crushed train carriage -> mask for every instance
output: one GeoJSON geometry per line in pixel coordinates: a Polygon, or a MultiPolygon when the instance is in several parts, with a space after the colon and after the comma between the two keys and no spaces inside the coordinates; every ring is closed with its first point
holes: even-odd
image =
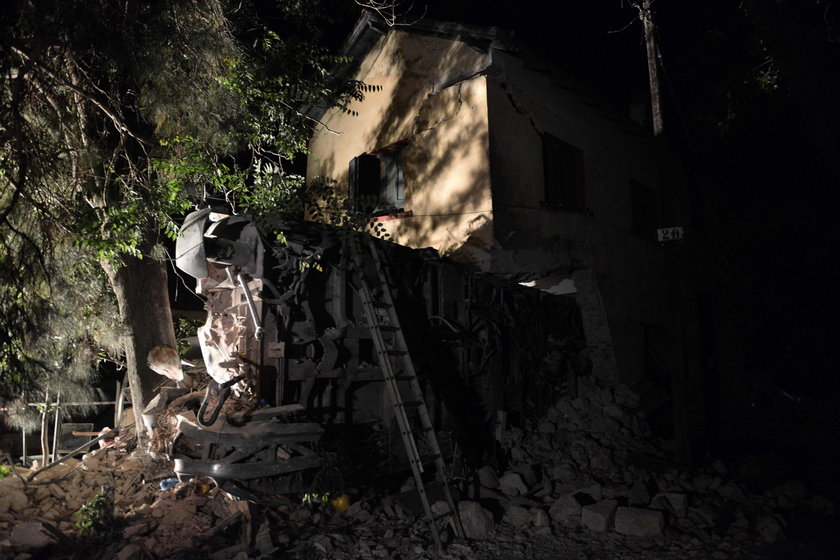
{"type": "Polygon", "coordinates": [[[228,492],[256,502],[270,500],[272,496],[303,490],[301,473],[321,466],[327,457],[340,461],[342,476],[352,479],[403,469],[410,463],[431,463],[435,454],[450,456],[456,445],[467,462],[479,463],[492,449],[497,410],[522,419],[564,391],[573,391],[583,342],[579,310],[573,299],[548,294],[490,275],[473,274],[430,249],[411,249],[361,233],[286,217],[259,218],[218,213],[206,208],[187,215],[176,245],[176,265],[197,280],[197,293],[206,298],[207,321],[197,332],[211,387],[198,410],[179,415],[172,449],[179,477],[210,476],[228,492]],[[421,431],[436,433],[431,450],[423,438],[405,438],[421,431]],[[226,400],[244,404],[220,416],[219,412],[226,400]]]}

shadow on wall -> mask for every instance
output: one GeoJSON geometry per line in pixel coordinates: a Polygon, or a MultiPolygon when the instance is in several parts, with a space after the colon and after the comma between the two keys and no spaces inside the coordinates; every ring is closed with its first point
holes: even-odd
{"type": "MultiPolygon", "coordinates": [[[[402,156],[405,191],[405,209],[414,212],[413,217],[388,222],[388,227],[397,243],[415,247],[432,245],[445,254],[473,253],[489,248],[492,241],[492,204],[490,196],[490,169],[488,155],[488,135],[486,87],[484,76],[475,76],[484,55],[461,43],[404,33],[399,48],[393,51],[392,68],[397,68],[398,76],[383,92],[392,95],[383,112],[376,116],[378,123],[364,139],[363,144],[373,150],[401,141],[407,141],[402,156]]],[[[377,79],[375,73],[367,78],[373,82],[377,79]]]]}

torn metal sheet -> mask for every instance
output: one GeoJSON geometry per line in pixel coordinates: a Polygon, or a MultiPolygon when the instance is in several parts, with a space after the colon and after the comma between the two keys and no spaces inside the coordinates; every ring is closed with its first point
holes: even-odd
{"type": "Polygon", "coordinates": [[[249,414],[205,419],[213,424],[205,427],[185,418],[179,420],[179,474],[199,476],[215,469],[243,495],[260,495],[266,491],[255,481],[276,479],[269,492],[284,486],[287,468],[311,469],[319,452],[337,455],[347,478],[396,470],[407,465],[373,342],[371,328],[361,302],[360,285],[385,273],[403,334],[439,439],[458,445],[467,462],[493,454],[496,411],[507,411],[507,417],[521,420],[552,402],[560,392],[574,391],[583,341],[579,309],[572,299],[521,286],[490,275],[474,275],[430,249],[414,250],[376,239],[370,246],[366,234],[286,217],[251,217],[199,212],[188,216],[180,245],[183,249],[183,270],[197,279],[197,292],[206,298],[207,320],[197,333],[208,373],[218,385],[232,384],[231,399],[248,403],[249,414]],[[381,254],[384,271],[379,270],[371,246],[381,254]],[[197,230],[203,228],[203,245],[199,250],[197,230]],[[203,255],[206,267],[196,262],[203,255]]]}

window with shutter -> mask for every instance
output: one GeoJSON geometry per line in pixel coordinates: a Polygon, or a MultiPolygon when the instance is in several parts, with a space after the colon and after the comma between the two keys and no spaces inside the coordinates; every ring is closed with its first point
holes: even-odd
{"type": "Polygon", "coordinates": [[[373,215],[384,215],[401,210],[404,203],[404,184],[401,153],[407,142],[401,141],[368,153],[363,154],[351,160],[349,173],[350,181],[349,195],[351,199],[373,209],[373,215]]]}

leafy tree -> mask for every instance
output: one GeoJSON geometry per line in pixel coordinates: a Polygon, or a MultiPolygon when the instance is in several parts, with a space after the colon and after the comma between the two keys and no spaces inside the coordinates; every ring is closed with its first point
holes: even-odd
{"type": "MultiPolygon", "coordinates": [[[[0,17],[0,263],[4,282],[0,288],[0,348],[1,396],[8,397],[37,386],[43,389],[48,372],[59,374],[67,365],[56,359],[64,350],[38,346],[51,327],[78,319],[83,305],[65,297],[94,283],[69,285],[77,269],[93,275],[92,261],[101,264],[117,302],[123,331],[124,356],[135,408],[147,403],[159,378],[144,364],[147,351],[157,344],[175,344],[161,246],[165,236],[174,237],[177,229],[173,219],[207,195],[220,195],[241,208],[263,209],[293,203],[302,188],[302,179],[284,169],[293,158],[306,150],[308,118],[297,108],[321,102],[341,105],[361,96],[360,84],[338,82],[326,69],[338,60],[317,43],[319,14],[313,2],[279,1],[269,20],[252,3],[217,0],[174,0],[162,3],[127,0],[22,0],[4,4],[0,17]]],[[[91,350],[103,347],[89,319],[72,340],[85,340],[91,350]]]]}

